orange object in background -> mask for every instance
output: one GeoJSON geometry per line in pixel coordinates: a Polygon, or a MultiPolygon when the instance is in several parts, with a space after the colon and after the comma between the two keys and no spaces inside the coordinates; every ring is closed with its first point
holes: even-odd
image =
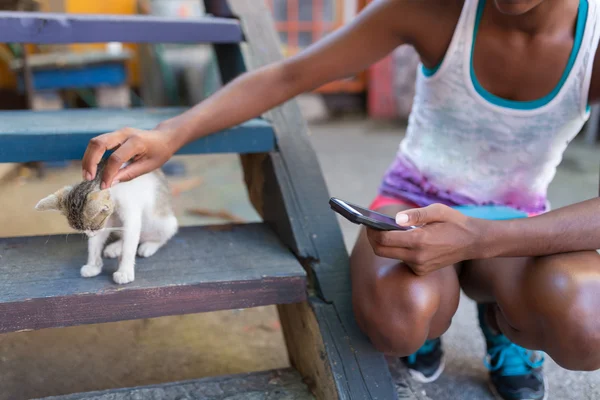
{"type": "MultiPolygon", "coordinates": [[[[347,12],[348,2],[343,0],[266,0],[266,3],[273,13],[276,28],[279,33],[285,55],[289,57],[342,26],[345,21],[344,16],[347,12]]],[[[363,72],[357,76],[333,82],[325,85],[316,91],[322,93],[361,93],[365,91],[367,86],[367,73],[363,72]]],[[[356,10],[352,11],[354,15],[362,10],[366,4],[367,0],[354,0],[356,10]]]]}

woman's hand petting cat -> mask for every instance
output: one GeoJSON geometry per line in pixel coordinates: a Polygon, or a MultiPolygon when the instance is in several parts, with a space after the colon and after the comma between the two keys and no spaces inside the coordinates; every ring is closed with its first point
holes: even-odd
{"type": "Polygon", "coordinates": [[[375,254],[381,257],[400,260],[409,266],[416,275],[422,276],[459,262],[471,259],[482,258],[483,235],[487,227],[487,221],[468,217],[456,210],[440,204],[435,204],[427,207],[407,210],[398,214],[396,218],[398,224],[402,226],[417,226],[417,228],[407,231],[379,231],[368,229],[368,237],[375,254]]]}
{"type": "Polygon", "coordinates": [[[116,131],[98,136],[90,140],[82,161],[83,175],[84,179],[91,180],[96,176],[97,166],[106,151],[115,150],[108,159],[102,178],[101,189],[109,188],[114,182],[128,181],[162,166],[176,152],[176,146],[173,145],[172,136],[168,131],[158,130],[147,131],[131,128],[124,128],[116,131]],[[122,169],[123,164],[129,161],[133,162],[122,169]]]}

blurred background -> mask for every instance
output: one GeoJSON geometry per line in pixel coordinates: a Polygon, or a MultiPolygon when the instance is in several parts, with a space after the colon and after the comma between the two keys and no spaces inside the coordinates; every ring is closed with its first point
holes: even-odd
{"type": "MultiPolygon", "coordinates": [[[[289,364],[277,315],[274,307],[260,308],[0,335],[0,400],[23,399],[110,388],[127,387],[210,376],[285,367],[289,364]]],[[[4,43],[0,45],[0,109],[56,110],[61,108],[187,106],[201,101],[222,86],[210,45],[136,45],[120,43],[38,46],[4,43]]],[[[331,194],[367,206],[376,193],[382,175],[396,153],[411,108],[418,57],[412,48],[404,45],[363,73],[325,86],[297,98],[311,129],[311,140],[315,148],[331,194]]],[[[176,157],[163,167],[171,183],[178,218],[182,225],[217,224],[239,220],[252,221],[259,219],[248,200],[237,155],[212,155],[176,157]]],[[[54,163],[0,164],[0,237],[71,232],[62,215],[38,214],[32,209],[38,200],[61,187],[81,180],[79,162],[54,163]]],[[[447,372],[438,382],[422,387],[422,393],[430,399],[491,399],[486,386],[486,371],[482,363],[485,348],[476,323],[474,305],[464,297],[452,327],[444,339],[448,354],[447,372]]],[[[367,4],[367,0],[267,0],[280,36],[283,53],[288,57],[351,21],[367,4]]],[[[0,9],[30,11],[103,14],[137,14],[195,18],[205,14],[200,0],[0,0],[0,9]]],[[[598,195],[598,155],[595,142],[580,137],[570,146],[549,193],[554,208],[598,195]]],[[[600,374],[565,372],[550,361],[548,367],[553,399],[600,399],[600,374]]],[[[356,227],[340,220],[347,246],[350,250],[357,233],[356,227]]],[[[67,240],[85,240],[81,235],[73,234],[67,240]]]]}

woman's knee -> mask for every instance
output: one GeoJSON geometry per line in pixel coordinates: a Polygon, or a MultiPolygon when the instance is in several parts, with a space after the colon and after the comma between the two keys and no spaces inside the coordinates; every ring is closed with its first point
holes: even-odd
{"type": "MultiPolygon", "coordinates": [[[[447,330],[458,305],[460,290],[457,273],[454,268],[450,267],[422,277],[416,276],[406,265],[395,260],[385,259],[375,255],[364,230],[360,234],[351,256],[351,270],[354,312],[358,323],[363,332],[369,337],[377,349],[383,352],[400,356],[412,354],[429,338],[437,337],[447,330]]],[[[384,210],[390,214],[397,210],[384,210]]]]}
{"type": "Polygon", "coordinates": [[[526,273],[525,286],[526,303],[537,325],[534,329],[541,338],[541,347],[562,367],[573,370],[600,370],[600,257],[594,252],[588,253],[575,253],[539,258],[534,261],[526,273]]]}
{"type": "MultiPolygon", "coordinates": [[[[360,327],[379,351],[399,356],[405,356],[413,353],[421,347],[426,339],[439,336],[449,328],[451,320],[456,308],[449,310],[445,307],[441,307],[442,294],[438,287],[437,279],[432,276],[419,277],[411,273],[405,265],[399,264],[382,275],[374,277],[371,281],[353,282],[353,301],[354,311],[360,327]]],[[[456,284],[456,307],[458,304],[458,284],[456,284]]]]}

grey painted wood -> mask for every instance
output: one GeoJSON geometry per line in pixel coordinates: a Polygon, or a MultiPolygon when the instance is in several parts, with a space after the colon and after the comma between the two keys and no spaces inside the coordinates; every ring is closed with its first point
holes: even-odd
{"type": "MultiPolygon", "coordinates": [[[[329,194],[315,154],[308,139],[308,128],[296,103],[292,100],[268,113],[265,118],[273,122],[279,152],[270,154],[267,159],[256,158],[256,167],[263,168],[263,192],[261,208],[265,221],[275,228],[280,236],[310,270],[318,294],[324,302],[322,306],[314,306],[340,399],[393,399],[398,397],[383,355],[375,350],[357,326],[352,310],[349,261],[337,220],[328,205],[329,194]]],[[[240,19],[246,37],[247,47],[250,56],[246,58],[248,69],[253,70],[282,59],[279,42],[270,13],[263,3],[252,0],[228,0],[231,9],[240,19]]],[[[258,177],[253,181],[260,185],[262,179],[258,177]]]]}
{"type": "MultiPolygon", "coordinates": [[[[145,129],[154,129],[160,122],[184,112],[185,108],[133,108],[131,109],[76,109],[53,111],[0,111],[0,162],[55,161],[81,159],[90,139],[98,135],[126,127],[145,129]]],[[[273,150],[275,146],[275,138],[273,130],[269,123],[260,119],[255,119],[238,126],[195,141],[182,148],[177,154],[236,153],[255,153],[273,150]]]]}
{"type": "Polygon", "coordinates": [[[269,228],[260,224],[184,228],[163,248],[149,259],[138,259],[136,267],[136,281],[127,285],[115,285],[110,274],[116,269],[117,260],[105,260],[105,270],[99,277],[83,278],[79,275],[79,268],[86,263],[86,240],[79,234],[0,239],[0,333],[5,332],[153,317],[298,302],[306,298],[306,277],[303,269],[291,252],[284,247],[269,228]]]}
{"type": "Polygon", "coordinates": [[[18,12],[0,12],[0,42],[48,44],[120,42],[147,43],[234,43],[242,41],[243,37],[241,30],[237,21],[230,19],[207,17],[184,19],[150,16],[126,15],[99,15],[65,14],[18,12]]]}
{"type": "Polygon", "coordinates": [[[232,400],[236,399],[253,400],[310,400],[314,399],[299,374],[293,369],[278,370],[202,379],[173,383],[169,383],[144,387],[121,389],[48,397],[42,400],[139,400],[143,399],[162,400],[232,400]]]}

